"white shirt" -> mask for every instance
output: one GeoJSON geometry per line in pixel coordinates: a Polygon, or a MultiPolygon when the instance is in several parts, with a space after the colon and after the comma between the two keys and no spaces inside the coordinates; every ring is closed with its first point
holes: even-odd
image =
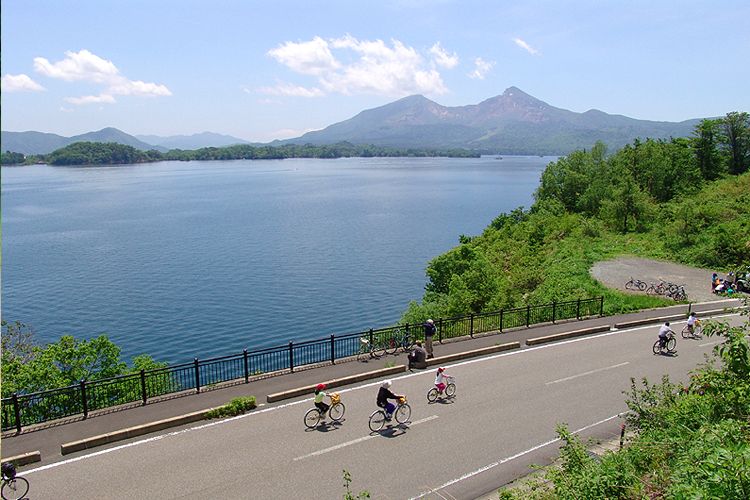
{"type": "Polygon", "coordinates": [[[445,383],[445,379],[447,378],[444,374],[443,372],[438,372],[436,376],[435,383],[435,385],[437,385],[441,383],[445,383]]]}
{"type": "Polygon", "coordinates": [[[687,324],[691,326],[695,325],[697,318],[696,316],[690,316],[688,319],[687,324]]]}
{"type": "Polygon", "coordinates": [[[662,325],[659,331],[659,336],[662,337],[666,336],[671,330],[671,328],[670,327],[666,325],[662,325]]]}

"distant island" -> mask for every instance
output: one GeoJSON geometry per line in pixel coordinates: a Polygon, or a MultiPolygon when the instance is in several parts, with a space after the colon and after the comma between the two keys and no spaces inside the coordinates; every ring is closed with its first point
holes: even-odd
{"type": "Polygon", "coordinates": [[[4,165],[43,163],[53,165],[111,165],[171,161],[246,160],[300,158],[323,158],[332,159],[344,157],[456,157],[461,158],[478,157],[479,153],[459,148],[442,150],[436,149],[396,148],[368,145],[354,145],[346,142],[330,145],[317,146],[309,145],[254,146],[245,144],[222,147],[210,147],[193,150],[174,149],[164,153],[154,149],[143,151],[132,146],[111,142],[76,142],[47,154],[27,155],[8,151],[0,155],[0,163],[4,165]]]}

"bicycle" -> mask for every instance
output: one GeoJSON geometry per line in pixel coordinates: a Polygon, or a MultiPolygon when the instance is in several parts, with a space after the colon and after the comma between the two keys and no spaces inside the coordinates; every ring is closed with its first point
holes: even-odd
{"type": "Polygon", "coordinates": [[[637,289],[641,291],[645,291],[647,288],[647,284],[643,281],[636,279],[635,279],[631,276],[630,280],[625,284],[625,288],[629,290],[632,289],[637,289]]]}
{"type": "MultiPolygon", "coordinates": [[[[402,396],[399,400],[393,415],[395,418],[397,423],[402,424],[407,423],[411,415],[411,408],[407,402],[406,396],[402,396]]],[[[385,409],[379,408],[370,415],[369,420],[369,426],[372,432],[377,432],[381,430],[387,421],[385,409]]]]}
{"type": "Polygon", "coordinates": [[[23,477],[17,476],[15,468],[10,462],[8,462],[2,465],[2,485],[0,489],[0,493],[3,500],[11,500],[24,499],[29,489],[29,481],[23,477]]]}
{"type": "Polygon", "coordinates": [[[661,339],[659,339],[654,343],[653,348],[653,354],[660,354],[666,349],[667,353],[672,354],[676,352],[676,340],[673,332],[667,333],[667,340],[663,344],[661,339]]]}
{"type": "Polygon", "coordinates": [[[399,328],[393,330],[390,340],[388,338],[388,344],[386,348],[386,354],[395,354],[400,349],[404,352],[410,352],[415,344],[415,342],[411,340],[409,333],[399,328]]]}
{"type": "MultiPolygon", "coordinates": [[[[331,403],[327,411],[327,413],[333,422],[340,422],[343,418],[345,411],[345,405],[341,402],[339,393],[332,393],[329,395],[331,403]]],[[[325,413],[321,412],[318,407],[313,407],[307,411],[304,417],[304,422],[307,428],[310,429],[317,427],[321,420],[325,419],[325,413]]]]}
{"type": "Polygon", "coordinates": [[[377,359],[386,353],[386,351],[384,347],[377,345],[371,345],[370,340],[366,337],[360,337],[360,347],[357,353],[357,361],[365,361],[369,358],[377,359]]]}
{"type": "MultiPolygon", "coordinates": [[[[446,377],[448,382],[442,394],[444,394],[446,398],[453,398],[456,392],[455,377],[446,377]]],[[[434,403],[441,394],[437,387],[433,387],[428,391],[427,395],[428,403],[434,403]]]]}
{"type": "Polygon", "coordinates": [[[702,326],[697,322],[693,327],[693,331],[691,332],[688,324],[682,329],[681,334],[682,338],[698,338],[702,336],[702,326]]]}

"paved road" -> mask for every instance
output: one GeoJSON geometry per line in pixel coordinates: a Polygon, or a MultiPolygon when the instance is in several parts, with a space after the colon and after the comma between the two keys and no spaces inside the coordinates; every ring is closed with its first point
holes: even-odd
{"type": "MultiPolygon", "coordinates": [[[[31,484],[31,498],[340,498],[343,492],[341,476],[342,468],[352,472],[355,491],[366,487],[374,498],[475,498],[490,491],[530,463],[540,463],[557,452],[554,429],[558,422],[566,422],[572,430],[585,429],[591,434],[610,432],[619,425],[616,415],[626,409],[622,392],[629,387],[629,377],[657,379],[666,372],[681,380],[717,344],[717,339],[679,340],[677,357],[653,356],[651,346],[656,337],[655,326],[620,331],[482,358],[449,366],[448,371],[457,376],[458,394],[452,402],[428,404],[424,395],[432,382],[432,373],[416,373],[394,378],[394,391],[408,395],[414,412],[409,426],[393,426],[378,434],[370,433],[367,424],[378,383],[365,384],[340,391],[348,409],[343,424],[305,431],[301,417],[311,404],[309,398],[269,407],[240,417],[188,428],[24,471],[31,484]]],[[[740,323],[739,316],[730,316],[733,322],[740,323]]]]}

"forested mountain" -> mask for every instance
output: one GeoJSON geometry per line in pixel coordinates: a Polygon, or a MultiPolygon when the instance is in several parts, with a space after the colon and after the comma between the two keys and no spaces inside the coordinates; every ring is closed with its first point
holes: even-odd
{"type": "Polygon", "coordinates": [[[190,135],[163,136],[149,135],[136,135],[135,137],[143,142],[164,148],[168,150],[175,149],[190,150],[209,147],[221,147],[242,144],[250,144],[248,141],[231,136],[209,132],[203,132],[190,135]]]}
{"type": "Polygon", "coordinates": [[[168,149],[148,144],[115,128],[108,127],[101,130],[69,137],[32,131],[24,132],[14,132],[2,131],[0,142],[2,152],[9,151],[27,155],[34,154],[47,154],[58,149],[77,142],[116,143],[133,147],[143,151],[156,149],[163,152],[168,149]]]}
{"type": "Polygon", "coordinates": [[[326,144],[344,141],[395,147],[418,147],[466,148],[487,153],[522,154],[566,154],[577,149],[589,148],[598,140],[612,148],[619,148],[637,138],[665,138],[689,136],[699,119],[676,123],[639,120],[619,115],[612,115],[596,110],[578,113],[552,106],[527,94],[515,87],[509,87],[503,94],[486,100],[476,105],[445,107],[419,95],[407,97],[381,107],[364,111],[350,119],[281,143],[297,143],[326,144]]]}

